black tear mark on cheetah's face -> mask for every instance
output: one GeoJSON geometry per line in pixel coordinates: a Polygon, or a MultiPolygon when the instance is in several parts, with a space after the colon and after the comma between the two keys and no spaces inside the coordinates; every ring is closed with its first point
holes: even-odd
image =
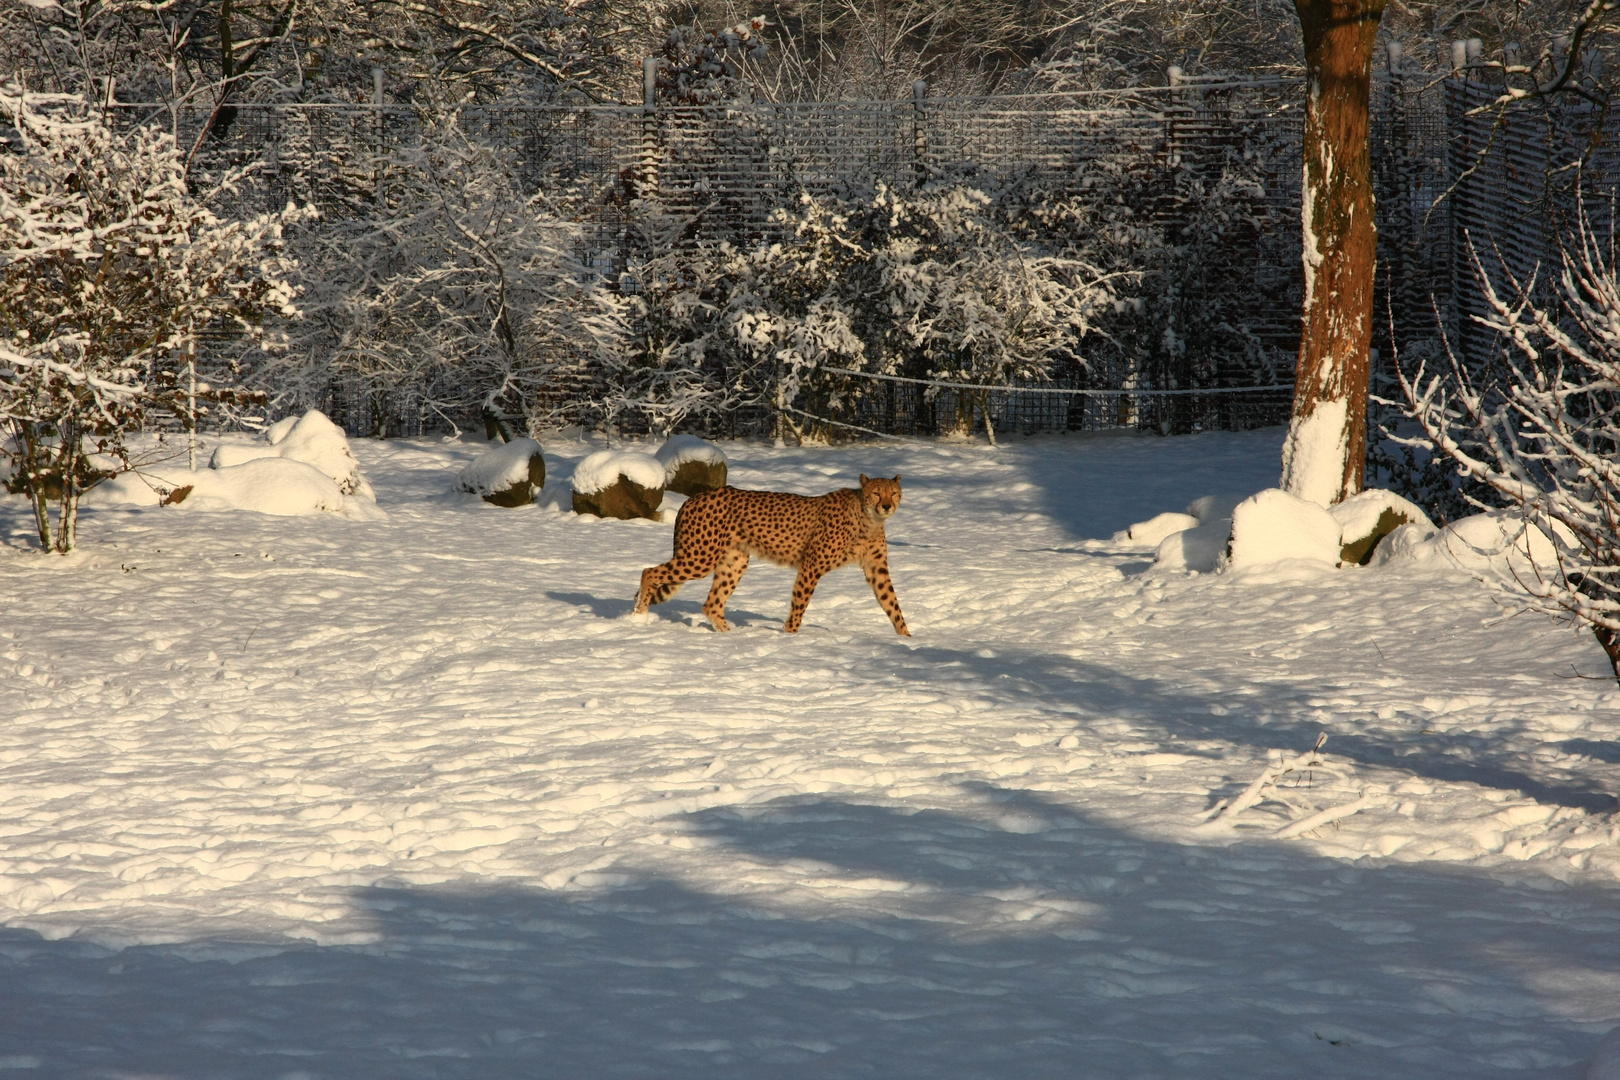
{"type": "Polygon", "coordinates": [[[785,632],[797,632],[818,580],[833,569],[856,562],[861,567],[877,600],[899,634],[909,636],[889,572],[885,524],[901,503],[901,477],[873,478],[862,475],[860,489],[841,489],[818,497],[727,488],[695,495],[682,506],[675,524],[673,557],[669,562],[644,570],[635,609],[638,614],[672,597],[684,582],[713,573],[714,581],[703,609],[717,630],[728,630],[724,607],[754,555],[798,570],[785,632]]]}

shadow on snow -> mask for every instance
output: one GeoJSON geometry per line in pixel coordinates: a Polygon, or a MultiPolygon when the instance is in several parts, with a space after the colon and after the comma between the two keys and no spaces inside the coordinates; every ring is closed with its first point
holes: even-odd
{"type": "Polygon", "coordinates": [[[353,911],[342,926],[373,935],[367,946],[300,947],[235,963],[184,960],[162,946],[109,951],[14,930],[0,935],[0,1060],[38,1066],[49,1077],[920,1077],[1134,1076],[1568,1078],[1605,1026],[1620,963],[1614,911],[1620,887],[1570,887],[1545,879],[1513,884],[1471,869],[1345,863],[1274,843],[1208,848],[1147,840],[1029,792],[977,784],[959,812],[807,796],[688,814],[669,831],[728,860],[724,886],[709,886],[665,856],[639,865],[634,855],[556,890],[488,884],[359,888],[344,894],[353,911]]]}

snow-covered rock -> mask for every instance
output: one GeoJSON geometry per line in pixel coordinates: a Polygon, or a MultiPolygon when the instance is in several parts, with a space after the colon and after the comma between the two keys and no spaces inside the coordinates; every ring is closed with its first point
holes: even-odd
{"type": "Polygon", "coordinates": [[[1374,566],[1403,563],[1425,566],[1453,566],[1476,572],[1494,571],[1523,577],[1556,569],[1559,559],[1558,547],[1574,544],[1574,537],[1560,530],[1558,546],[1545,532],[1526,522],[1517,510],[1507,509],[1467,516],[1438,531],[1425,522],[1399,527],[1375,549],[1371,561],[1374,566]]]}
{"type": "Polygon", "coordinates": [[[279,444],[298,422],[300,418],[296,416],[288,416],[278,421],[265,430],[264,437],[267,442],[272,445],[279,444]]]}
{"type": "Polygon", "coordinates": [[[623,519],[638,518],[659,519],[659,508],[664,496],[665,468],[654,456],[641,453],[605,450],[589,455],[576,466],[572,483],[574,512],[623,519]]]}
{"type": "Polygon", "coordinates": [[[84,506],[135,508],[169,505],[189,511],[246,510],[277,516],[300,516],[328,513],[363,519],[381,518],[384,514],[369,500],[343,494],[334,480],[312,465],[288,457],[261,457],[238,464],[192,472],[185,469],[158,469],[124,473],[92,488],[84,497],[84,506]]]}
{"type": "Polygon", "coordinates": [[[591,494],[604,490],[624,478],[648,489],[663,489],[666,469],[654,456],[637,452],[604,450],[589,455],[575,467],[572,482],[573,492],[580,494],[591,494]]]}
{"type": "Polygon", "coordinates": [[[212,455],[210,466],[216,469],[229,468],[262,458],[281,457],[311,465],[333,480],[342,494],[354,496],[374,502],[375,494],[361,473],[343,430],[318,410],[310,410],[298,418],[286,417],[265,431],[265,442],[248,444],[222,443],[212,455]]]}
{"type": "Polygon", "coordinates": [[[1331,567],[1338,564],[1341,552],[1339,523],[1326,508],[1277,488],[1260,492],[1238,504],[1233,511],[1230,542],[1225,562],[1228,569],[1238,570],[1287,562],[1315,563],[1331,567]]]}
{"type": "Polygon", "coordinates": [[[666,491],[660,505],[659,520],[669,524],[673,524],[689,496],[674,491],[666,491]]]}
{"type": "Polygon", "coordinates": [[[1185,512],[1201,522],[1209,522],[1221,519],[1230,519],[1236,506],[1248,497],[1244,495],[1226,493],[1207,495],[1194,500],[1188,505],[1185,512]]]}
{"type": "Polygon", "coordinates": [[[1197,527],[1200,519],[1189,514],[1168,512],[1159,514],[1147,521],[1134,524],[1126,531],[1126,538],[1139,543],[1157,545],[1172,534],[1197,527]]]}
{"type": "Polygon", "coordinates": [[[1416,504],[1388,490],[1373,489],[1362,492],[1327,509],[1339,524],[1341,532],[1341,547],[1340,562],[1344,565],[1366,565],[1380,542],[1400,526],[1410,524],[1425,526],[1432,532],[1433,526],[1424,512],[1416,504]]]}
{"type": "Polygon", "coordinates": [[[727,481],[728,459],[717,446],[691,435],[674,435],[654,455],[665,468],[665,487],[667,491],[689,496],[707,490],[716,490],[725,486],[727,481]]]}
{"type": "Polygon", "coordinates": [[[486,453],[463,468],[454,481],[454,490],[475,494],[496,506],[511,507],[530,505],[534,500],[535,492],[543,489],[545,482],[545,466],[541,445],[531,438],[517,438],[486,453]]]}
{"type": "Polygon", "coordinates": [[[1231,520],[1222,516],[1167,535],[1159,544],[1155,558],[1156,563],[1165,569],[1206,573],[1214,570],[1225,551],[1231,528],[1231,520]]]}

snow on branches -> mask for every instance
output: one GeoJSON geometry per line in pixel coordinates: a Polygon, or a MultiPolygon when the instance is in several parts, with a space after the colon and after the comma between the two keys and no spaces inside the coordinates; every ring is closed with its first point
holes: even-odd
{"type": "Polygon", "coordinates": [[[1620,286],[1612,246],[1601,241],[1584,217],[1575,235],[1567,239],[1552,290],[1538,287],[1535,275],[1522,282],[1505,273],[1496,281],[1470,247],[1476,278],[1491,312],[1480,320],[1500,334],[1504,347],[1494,374],[1475,372],[1450,353],[1449,370],[1431,374],[1421,364],[1411,377],[1400,376],[1411,413],[1423,426],[1428,443],[1450,458],[1463,476],[1485,485],[1522,513],[1527,535],[1523,549],[1531,571],[1516,575],[1533,609],[1566,616],[1592,628],[1620,677],[1620,286]]]}
{"type": "MultiPolygon", "coordinates": [[[[993,198],[964,184],[944,183],[910,191],[876,185],[875,190],[846,196],[801,194],[797,207],[775,211],[780,238],[743,249],[725,244],[667,253],[633,269],[642,283],[631,323],[658,326],[658,365],[725,373],[715,382],[716,394],[747,389],[753,402],[777,409],[782,434],[805,435],[792,415],[838,413],[869,390],[871,383],[836,369],[995,385],[1043,377],[1056,356],[1065,355],[1115,301],[1111,277],[1072,249],[1040,246],[1020,239],[1001,224],[993,198]]],[[[986,391],[964,401],[960,424],[965,430],[976,406],[993,441],[986,391]]]]}
{"type": "Polygon", "coordinates": [[[194,432],[202,398],[227,399],[229,388],[197,381],[196,341],[204,330],[266,348],[279,343],[265,326],[267,317],[296,315],[288,263],[279,253],[282,227],[306,214],[292,207],[244,221],[223,221],[186,187],[183,158],[170,135],[145,127],[117,134],[77,96],[30,94],[10,85],[0,88],[0,106],[10,127],[8,152],[0,154],[0,405],[0,422],[10,429],[14,487],[32,495],[42,546],[66,553],[74,545],[78,493],[99,476],[90,459],[92,439],[102,468],[128,467],[122,435],[154,408],[169,410],[194,432]],[[60,503],[54,537],[46,503],[60,503]]]}
{"type": "Polygon", "coordinates": [[[386,436],[391,424],[410,416],[439,416],[448,421],[481,411],[536,416],[551,375],[593,354],[603,333],[592,297],[594,278],[576,257],[584,240],[581,225],[558,212],[543,194],[524,195],[510,155],[468,136],[456,111],[423,108],[421,141],[397,146],[381,161],[371,212],[343,218],[302,242],[306,317],[297,331],[297,348],[275,370],[266,370],[261,386],[282,396],[284,407],[306,408],[321,405],[335,382],[365,395],[372,433],[386,436]]]}

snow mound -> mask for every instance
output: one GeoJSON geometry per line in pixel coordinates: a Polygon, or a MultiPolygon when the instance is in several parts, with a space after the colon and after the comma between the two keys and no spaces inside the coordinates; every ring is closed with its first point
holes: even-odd
{"type": "Polygon", "coordinates": [[[666,479],[665,467],[656,457],[642,453],[605,450],[591,454],[579,463],[574,470],[572,486],[576,493],[588,495],[603,491],[616,484],[621,476],[646,489],[662,489],[666,479]]]}
{"type": "Polygon", "coordinates": [[[1195,528],[1199,525],[1199,519],[1191,514],[1168,512],[1159,514],[1147,521],[1134,524],[1126,531],[1126,538],[1139,543],[1157,545],[1167,537],[1178,532],[1195,528]]]}
{"type": "MultiPolygon", "coordinates": [[[[518,438],[486,453],[469,464],[459,472],[454,482],[455,490],[487,497],[533,481],[531,474],[531,459],[542,454],[541,444],[531,438],[518,438]]],[[[544,487],[543,469],[537,486],[544,487]]]]}
{"type": "Polygon", "coordinates": [[[370,485],[363,477],[343,431],[319,410],[311,410],[300,417],[283,419],[265,431],[266,443],[248,444],[221,444],[215,451],[210,461],[211,468],[220,469],[238,466],[254,460],[279,457],[305,463],[319,470],[336,484],[341,493],[375,502],[375,495],[370,485]]]}
{"type": "Polygon", "coordinates": [[[1226,561],[1227,568],[1237,570],[1289,562],[1307,562],[1333,567],[1340,562],[1340,524],[1326,508],[1277,488],[1260,492],[1238,504],[1233,510],[1231,540],[1226,561]]]}
{"type": "Polygon", "coordinates": [[[290,431],[299,422],[299,417],[289,416],[278,421],[265,430],[264,435],[265,441],[272,445],[276,445],[282,442],[290,431]]]}
{"type": "Polygon", "coordinates": [[[681,464],[691,460],[710,464],[730,465],[726,456],[717,446],[691,435],[674,435],[655,454],[658,461],[663,464],[668,475],[672,476],[681,464]]]}
{"type": "Polygon", "coordinates": [[[312,465],[288,457],[261,457],[238,464],[204,470],[162,469],[127,472],[97,485],[85,494],[85,506],[116,508],[139,508],[169,505],[192,511],[245,510],[276,516],[305,516],[329,512],[368,521],[386,516],[369,500],[345,495],[334,480],[312,465]]]}
{"type": "Polygon", "coordinates": [[[1231,528],[1230,518],[1221,517],[1169,534],[1158,545],[1155,562],[1165,569],[1207,573],[1214,570],[1225,551],[1231,528]]]}
{"type": "Polygon", "coordinates": [[[1236,506],[1245,500],[1247,495],[1227,494],[1207,495],[1194,500],[1187,507],[1185,513],[1202,522],[1209,522],[1221,519],[1230,519],[1236,506]]]}
{"type": "Polygon", "coordinates": [[[1403,563],[1421,566],[1452,566],[1475,572],[1495,571],[1518,575],[1535,574],[1538,567],[1544,572],[1558,566],[1559,547],[1573,544],[1573,536],[1560,534],[1557,545],[1544,531],[1526,522],[1517,510],[1505,509],[1465,517],[1440,530],[1424,524],[1405,525],[1391,533],[1373,554],[1372,565],[1403,563]]]}

